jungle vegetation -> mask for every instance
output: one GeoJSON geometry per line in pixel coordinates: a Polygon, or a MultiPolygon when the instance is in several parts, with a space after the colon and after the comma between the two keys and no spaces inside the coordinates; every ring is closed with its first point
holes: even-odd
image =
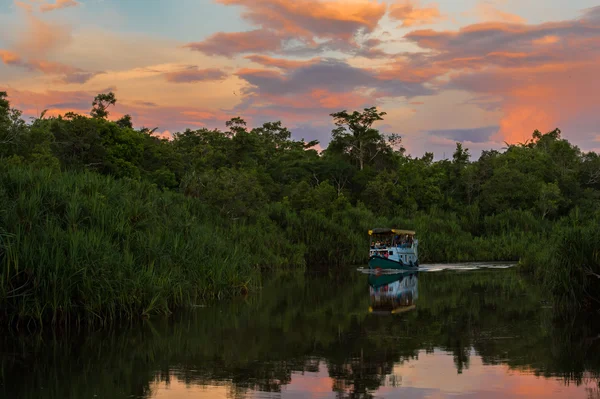
{"type": "Polygon", "coordinates": [[[258,289],[263,271],[358,264],[366,260],[367,229],[377,226],[398,226],[417,230],[420,241],[420,262],[519,260],[523,268],[555,295],[557,306],[598,307],[600,283],[600,155],[583,151],[563,138],[560,129],[545,133],[534,131],[529,141],[483,152],[476,161],[459,142],[451,159],[434,160],[432,152],[416,158],[407,154],[398,135],[386,136],[374,126],[386,116],[375,107],[331,114],[335,125],[328,147],[320,154],[314,148],[317,142],[296,139],[279,120],[251,128],[240,116],[227,121],[223,130],[199,129],[175,133],[172,140],[157,137],[151,128],[134,128],[130,115],[111,121],[110,111],[117,101],[113,93],[101,93],[93,100],[90,116],[70,113],[50,118],[44,114],[25,122],[22,113],[11,106],[6,92],[0,93],[0,315],[10,323],[31,320],[41,323],[104,321],[119,317],[164,313],[206,297],[233,295],[258,289]]]}

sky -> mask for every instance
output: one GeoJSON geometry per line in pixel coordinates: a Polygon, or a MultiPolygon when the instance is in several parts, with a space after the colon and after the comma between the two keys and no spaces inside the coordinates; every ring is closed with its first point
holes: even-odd
{"type": "MultiPolygon", "coordinates": [[[[374,392],[368,392],[379,398],[438,399],[448,398],[463,399],[485,398],[496,399],[510,398],[527,399],[593,398],[597,388],[591,379],[579,385],[573,383],[567,384],[560,378],[537,377],[531,369],[512,369],[505,365],[485,364],[479,356],[470,356],[469,368],[463,370],[462,374],[457,373],[452,354],[437,349],[433,354],[420,351],[417,358],[396,363],[391,374],[385,376],[383,385],[374,392]]],[[[149,386],[155,399],[179,399],[197,397],[211,399],[248,398],[332,398],[339,398],[341,393],[349,397],[354,387],[342,378],[331,378],[329,370],[324,361],[319,361],[318,372],[292,372],[290,382],[281,386],[281,392],[267,393],[236,387],[229,381],[213,381],[205,379],[195,379],[185,372],[176,369],[171,370],[169,382],[156,381],[149,386]]]]}
{"type": "Polygon", "coordinates": [[[319,140],[325,149],[332,133],[332,112],[360,110],[374,105],[387,114],[377,127],[386,134],[399,133],[408,152],[416,157],[432,151],[437,159],[451,157],[456,142],[462,142],[476,158],[483,151],[526,141],[535,129],[546,132],[560,127],[564,137],[585,151],[600,151],[600,4],[590,0],[201,0],[0,0],[0,91],[6,91],[12,104],[30,118],[48,109],[47,116],[73,111],[88,115],[94,95],[113,90],[118,101],[109,118],[130,114],[136,127],[156,128],[164,138],[187,128],[225,128],[224,121],[239,115],[251,126],[279,120],[292,131],[294,139],[319,140]]]}

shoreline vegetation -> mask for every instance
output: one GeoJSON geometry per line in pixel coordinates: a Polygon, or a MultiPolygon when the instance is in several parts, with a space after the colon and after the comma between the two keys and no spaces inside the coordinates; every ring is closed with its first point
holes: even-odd
{"type": "Polygon", "coordinates": [[[560,129],[543,134],[535,130],[530,141],[484,152],[478,161],[471,161],[469,151],[458,142],[452,159],[434,161],[431,152],[418,159],[406,154],[398,135],[386,135],[372,126],[386,115],[375,108],[331,114],[335,125],[329,145],[320,155],[315,149],[316,141],[293,140],[290,131],[277,121],[250,129],[239,116],[226,122],[226,130],[185,130],[168,140],[157,137],[150,128],[134,129],[130,115],[110,122],[109,111],[117,102],[112,92],[96,96],[90,116],[67,113],[53,118],[42,114],[27,124],[18,110],[10,107],[7,93],[0,93],[0,317],[8,324],[102,323],[120,318],[166,313],[204,298],[230,296],[259,290],[263,273],[280,270],[365,263],[368,254],[366,231],[375,226],[399,226],[416,230],[421,241],[419,262],[520,261],[520,269],[539,281],[560,307],[600,309],[600,156],[593,152],[584,153],[561,137],[560,129]]]}

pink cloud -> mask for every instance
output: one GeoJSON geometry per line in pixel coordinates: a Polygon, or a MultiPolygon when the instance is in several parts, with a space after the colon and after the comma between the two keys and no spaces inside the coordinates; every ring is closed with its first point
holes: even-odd
{"type": "Polygon", "coordinates": [[[237,54],[261,51],[267,52],[278,50],[282,47],[282,38],[272,32],[261,29],[257,29],[252,31],[227,33],[223,32],[216,33],[210,36],[205,40],[201,42],[190,43],[184,46],[189,49],[202,52],[208,55],[217,55],[230,57],[237,54]]]}
{"type": "MultiPolygon", "coordinates": [[[[159,128],[159,130],[172,132],[181,130],[193,126],[205,126],[213,128],[224,127],[225,121],[236,115],[230,114],[222,111],[190,107],[161,105],[157,107],[137,102],[130,102],[125,99],[120,99],[116,88],[109,88],[117,94],[117,105],[111,108],[109,119],[115,120],[126,114],[131,115],[135,127],[159,128]]],[[[66,91],[52,90],[40,91],[16,90],[0,85],[0,91],[7,91],[12,106],[23,111],[26,116],[38,116],[41,111],[47,109],[46,116],[55,116],[64,114],[71,111],[84,115],[89,115],[93,99],[98,93],[94,91],[66,91]]]]}
{"type": "Polygon", "coordinates": [[[40,11],[45,12],[47,12],[66,8],[78,6],[80,4],[78,1],[72,0],[56,0],[55,3],[51,3],[43,4],[40,7],[40,11]]]}
{"type": "Polygon", "coordinates": [[[164,74],[167,81],[175,83],[188,83],[206,81],[217,81],[224,80],[227,76],[227,74],[221,70],[216,68],[200,69],[196,66],[193,66],[179,71],[169,72],[164,74]]]}

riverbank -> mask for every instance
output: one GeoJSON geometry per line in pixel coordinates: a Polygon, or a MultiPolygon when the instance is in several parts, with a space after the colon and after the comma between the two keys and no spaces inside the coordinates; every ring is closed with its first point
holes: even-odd
{"type": "MultiPolygon", "coordinates": [[[[145,317],[189,306],[206,297],[229,297],[259,290],[263,274],[271,271],[325,265],[329,267],[366,262],[366,231],[374,225],[407,225],[417,230],[422,243],[420,257],[425,262],[517,260],[524,256],[525,270],[530,270],[550,287],[557,287],[556,293],[562,299],[566,296],[558,288],[577,290],[576,303],[584,301],[589,288],[586,272],[564,262],[550,268],[554,275],[532,265],[545,264],[543,255],[556,260],[561,258],[547,251],[528,251],[550,240],[537,231],[523,232],[504,231],[477,237],[461,229],[460,224],[448,214],[419,214],[414,219],[390,220],[376,217],[367,209],[348,205],[326,213],[307,210],[295,212],[283,203],[265,204],[264,210],[249,218],[237,221],[225,218],[210,205],[196,198],[158,189],[150,183],[128,179],[116,179],[89,171],[69,172],[26,166],[3,165],[0,169],[0,261],[3,270],[0,291],[3,318],[9,325],[33,321],[39,327],[46,323],[100,323],[121,318],[145,317]],[[564,281],[579,272],[579,279],[564,281]]],[[[567,251],[570,245],[589,244],[578,251],[579,256],[595,256],[593,236],[587,229],[556,250],[567,251]]]]}

